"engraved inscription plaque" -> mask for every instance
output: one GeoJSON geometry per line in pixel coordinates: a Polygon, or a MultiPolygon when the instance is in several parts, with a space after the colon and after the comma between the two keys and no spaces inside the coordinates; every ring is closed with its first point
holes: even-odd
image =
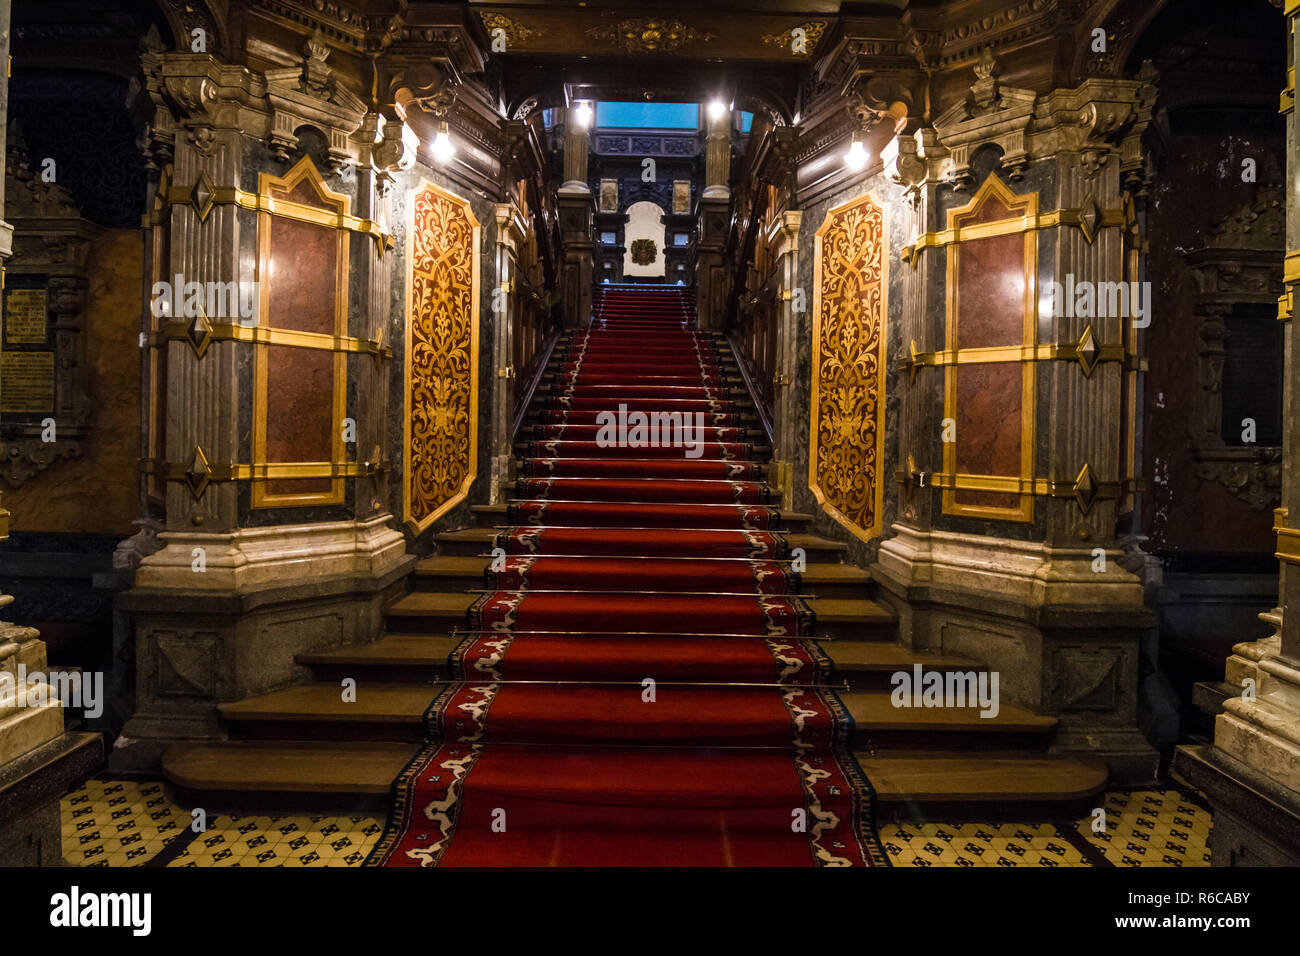
{"type": "Polygon", "coordinates": [[[27,413],[53,413],[55,401],[54,372],[54,353],[47,351],[28,351],[24,352],[7,352],[0,355],[0,412],[27,413]]]}
{"type": "Polygon", "coordinates": [[[5,342],[9,344],[31,344],[44,345],[47,337],[47,298],[45,289],[10,289],[5,292],[3,321],[5,342]]]}

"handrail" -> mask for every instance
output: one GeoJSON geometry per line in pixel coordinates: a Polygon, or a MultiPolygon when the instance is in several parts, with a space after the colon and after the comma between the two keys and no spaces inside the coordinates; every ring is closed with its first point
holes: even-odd
{"type": "Polygon", "coordinates": [[[736,361],[736,365],[741,374],[743,382],[758,415],[770,447],[774,447],[773,426],[770,418],[765,412],[744,359],[732,333],[727,333],[726,340],[736,361]]]}
{"type": "Polygon", "coordinates": [[[562,329],[557,329],[551,336],[543,349],[544,355],[533,375],[532,380],[520,401],[510,428],[510,438],[513,445],[529,408],[536,390],[550,362],[553,351],[562,334],[562,329]]]}

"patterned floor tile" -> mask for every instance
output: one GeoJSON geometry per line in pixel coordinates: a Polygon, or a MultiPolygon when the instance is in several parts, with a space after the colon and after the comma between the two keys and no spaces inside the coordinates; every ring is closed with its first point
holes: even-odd
{"type": "Polygon", "coordinates": [[[1208,843],[1212,822],[1210,811],[1177,789],[1165,789],[1108,792],[1099,808],[1105,811],[1103,832],[1100,817],[1091,817],[1077,823],[1077,832],[1098,849],[1114,866],[1177,867],[1207,866],[1211,863],[1208,843]]]}
{"type": "MultiPolygon", "coordinates": [[[[375,815],[225,814],[210,816],[205,833],[190,834],[191,813],[170,801],[161,781],[91,780],[62,799],[64,857],[71,866],[141,866],[157,857],[175,839],[180,850],[166,865],[176,867],[358,867],[382,834],[384,819],[375,815]]],[[[1098,804],[1105,813],[1105,831],[1094,832],[1095,815],[1072,823],[937,823],[917,822],[881,824],[880,837],[894,865],[904,867],[1072,867],[1097,865],[1101,859],[1116,867],[1209,866],[1208,839],[1212,823],[1210,811],[1182,791],[1167,788],[1108,792],[1098,804]]]]}
{"type": "Polygon", "coordinates": [[[167,800],[162,782],[92,779],[62,799],[62,829],[64,858],[72,866],[139,866],[156,856],[170,840],[182,833],[190,823],[190,813],[167,800]]]}

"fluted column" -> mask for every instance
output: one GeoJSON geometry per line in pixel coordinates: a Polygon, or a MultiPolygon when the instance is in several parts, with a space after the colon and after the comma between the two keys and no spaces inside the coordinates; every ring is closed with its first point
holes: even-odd
{"type": "Polygon", "coordinates": [[[587,178],[589,151],[589,127],[580,120],[577,106],[567,110],[564,149],[564,182],[557,191],[561,236],[564,252],[563,271],[561,285],[565,326],[572,328],[585,328],[591,321],[594,242],[592,236],[592,225],[595,209],[594,200],[587,178]]]}
{"type": "Polygon", "coordinates": [[[706,146],[706,185],[702,195],[705,199],[730,199],[729,182],[732,114],[730,110],[720,111],[717,116],[709,109],[706,124],[707,131],[706,146]]]}
{"type": "Polygon", "coordinates": [[[564,170],[564,182],[559,191],[563,194],[590,194],[590,188],[587,181],[590,129],[589,122],[584,123],[580,116],[578,107],[570,107],[566,113],[563,172],[564,170]]]}

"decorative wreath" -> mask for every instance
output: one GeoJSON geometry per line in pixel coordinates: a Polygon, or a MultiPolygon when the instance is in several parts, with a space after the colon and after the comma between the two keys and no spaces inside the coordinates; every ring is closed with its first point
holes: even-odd
{"type": "Polygon", "coordinates": [[[654,239],[635,239],[631,244],[631,256],[633,264],[642,266],[649,265],[655,261],[657,254],[657,248],[654,239]]]}

